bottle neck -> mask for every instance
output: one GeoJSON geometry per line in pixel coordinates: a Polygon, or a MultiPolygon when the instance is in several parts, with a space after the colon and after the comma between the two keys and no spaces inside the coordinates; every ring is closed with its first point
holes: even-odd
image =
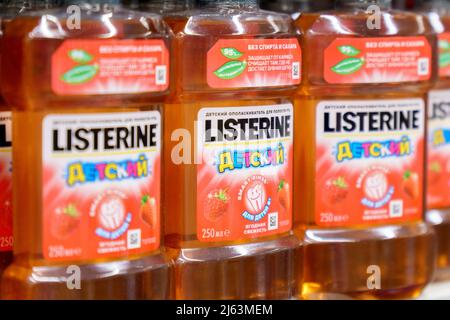
{"type": "Polygon", "coordinates": [[[141,1],[142,3],[139,7],[148,9],[152,11],[172,12],[177,11],[183,11],[194,7],[194,1],[192,0],[151,0],[147,1],[141,1]]]}
{"type": "Polygon", "coordinates": [[[374,5],[379,7],[381,9],[390,9],[392,6],[392,0],[336,0],[336,7],[339,8],[349,8],[362,9],[366,9],[370,6],[374,5]]]}
{"type": "Polygon", "coordinates": [[[259,6],[259,1],[257,0],[198,0],[197,3],[197,7],[202,8],[221,8],[252,9],[257,9],[259,6]]]}

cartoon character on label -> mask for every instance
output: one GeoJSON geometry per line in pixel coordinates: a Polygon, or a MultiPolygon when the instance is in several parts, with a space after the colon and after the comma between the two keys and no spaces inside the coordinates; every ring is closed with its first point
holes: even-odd
{"type": "Polygon", "coordinates": [[[91,217],[97,217],[98,227],[95,232],[98,236],[106,239],[113,240],[117,239],[123,235],[128,230],[132,217],[132,213],[127,213],[124,202],[127,197],[119,192],[108,192],[105,194],[100,195],[93,205],[91,212],[91,217]]]}
{"type": "Polygon", "coordinates": [[[357,187],[363,190],[365,196],[362,200],[363,205],[369,208],[373,208],[378,209],[384,206],[391,200],[394,193],[395,189],[394,187],[389,185],[388,174],[388,170],[381,168],[371,168],[361,175],[360,180],[357,187]]]}
{"type": "Polygon", "coordinates": [[[272,200],[267,194],[265,183],[263,177],[255,176],[251,178],[252,182],[248,184],[244,192],[244,199],[247,210],[241,215],[247,220],[257,222],[263,219],[267,214],[270,208],[272,200]]]}
{"type": "Polygon", "coordinates": [[[386,193],[388,189],[388,182],[385,174],[381,172],[376,171],[369,174],[366,178],[364,184],[364,191],[368,199],[372,200],[377,201],[382,199],[386,193]]]}

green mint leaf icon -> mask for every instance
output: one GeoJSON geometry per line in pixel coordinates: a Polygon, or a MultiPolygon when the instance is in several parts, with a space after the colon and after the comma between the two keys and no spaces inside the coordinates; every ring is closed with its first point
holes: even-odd
{"type": "Polygon", "coordinates": [[[84,64],[91,62],[93,60],[93,56],[84,50],[78,49],[72,49],[74,50],[70,50],[68,54],[71,59],[77,63],[84,64]]]}
{"type": "Polygon", "coordinates": [[[221,51],[222,55],[229,59],[233,60],[241,58],[243,55],[244,54],[234,48],[222,48],[221,51]]]}
{"type": "Polygon", "coordinates": [[[332,71],[338,74],[343,75],[349,75],[354,73],[361,69],[364,64],[364,59],[360,58],[347,58],[337,64],[331,68],[332,71]]]}
{"type": "Polygon", "coordinates": [[[449,42],[445,40],[439,40],[438,45],[440,50],[442,51],[446,51],[450,50],[450,42],[449,42]]]}
{"type": "Polygon", "coordinates": [[[338,49],[341,53],[347,56],[348,56],[352,57],[357,55],[361,53],[361,51],[352,46],[346,45],[342,45],[344,46],[339,46],[338,49]]]}
{"type": "Polygon", "coordinates": [[[224,80],[228,80],[236,78],[244,72],[247,66],[247,62],[243,61],[232,61],[225,63],[225,64],[213,73],[219,78],[224,80]]]}
{"type": "Polygon", "coordinates": [[[446,53],[441,53],[439,56],[439,66],[440,68],[444,68],[450,66],[450,52],[444,52],[446,53]]]}
{"type": "Polygon", "coordinates": [[[99,68],[98,69],[98,65],[83,65],[81,66],[77,66],[66,72],[61,78],[62,81],[66,83],[74,85],[78,84],[82,84],[87,82],[91,80],[97,73],[99,68]]]}

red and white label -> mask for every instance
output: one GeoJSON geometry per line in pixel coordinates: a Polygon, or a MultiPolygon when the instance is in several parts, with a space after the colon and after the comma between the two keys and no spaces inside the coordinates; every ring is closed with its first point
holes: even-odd
{"type": "Polygon", "coordinates": [[[421,218],[423,213],[424,167],[425,105],[423,99],[400,99],[396,100],[325,101],[318,103],[316,117],[316,180],[315,190],[316,224],[322,226],[350,226],[409,221],[421,218]]]}
{"type": "Polygon", "coordinates": [[[169,52],[163,40],[65,40],[52,56],[52,88],[55,93],[61,95],[82,95],[125,94],[166,91],[169,86],[169,52]]]}
{"type": "Polygon", "coordinates": [[[425,37],[384,37],[382,38],[339,38],[334,40],[324,53],[324,78],[328,83],[337,84],[414,82],[419,81],[425,81],[431,79],[432,65],[432,49],[428,41],[425,37]]]}
{"type": "Polygon", "coordinates": [[[43,239],[43,253],[46,260],[73,261],[118,257],[126,257],[150,252],[159,248],[160,242],[160,180],[161,120],[159,111],[145,112],[89,114],[47,115],[43,122],[43,239]]]}
{"type": "Polygon", "coordinates": [[[0,251],[11,251],[13,246],[12,199],[12,147],[11,112],[0,112],[0,251]]]}
{"type": "Polygon", "coordinates": [[[290,39],[241,39],[219,40],[210,50],[207,55],[207,81],[209,86],[216,89],[225,88],[271,87],[286,86],[295,85],[301,83],[301,49],[298,41],[295,37],[290,39]]]}
{"type": "Polygon", "coordinates": [[[216,108],[205,108],[200,110],[198,116],[198,138],[197,142],[198,158],[202,161],[197,167],[197,238],[204,242],[233,241],[258,238],[287,232],[292,228],[293,108],[292,104],[281,105],[216,108]]]}
{"type": "Polygon", "coordinates": [[[429,133],[428,168],[428,173],[427,204],[430,209],[446,208],[450,207],[450,90],[437,90],[429,92],[429,114],[428,129],[429,133]]]}

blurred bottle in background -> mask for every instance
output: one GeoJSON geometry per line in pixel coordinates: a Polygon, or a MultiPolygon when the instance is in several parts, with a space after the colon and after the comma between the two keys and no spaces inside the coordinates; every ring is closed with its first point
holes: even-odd
{"type": "Polygon", "coordinates": [[[427,203],[428,209],[427,220],[434,228],[437,239],[437,268],[436,280],[450,280],[450,0],[422,0],[416,2],[416,8],[427,16],[438,36],[438,54],[436,58],[439,64],[439,76],[438,81],[428,95],[428,113],[429,117],[428,126],[429,139],[428,144],[428,170],[427,203]]]}
{"type": "MultiPolygon", "coordinates": [[[[0,191],[0,274],[12,262],[12,250],[14,239],[13,234],[12,181],[12,121],[11,108],[6,104],[0,92],[0,191]]],[[[53,0],[49,1],[37,0],[2,0],[0,3],[0,81],[2,76],[1,62],[3,50],[9,50],[8,46],[3,46],[3,35],[8,24],[19,14],[52,7],[58,5],[60,1],[53,0]]],[[[9,75],[6,74],[3,76],[8,79],[9,75]]]]}
{"type": "MultiPolygon", "coordinates": [[[[12,140],[11,111],[6,104],[0,93],[0,191],[0,276],[5,268],[11,263],[12,259],[13,233],[12,210],[12,140]]],[[[4,29],[11,18],[15,16],[17,12],[7,9],[7,1],[0,1],[0,79],[1,75],[2,41],[4,29]]]]}

